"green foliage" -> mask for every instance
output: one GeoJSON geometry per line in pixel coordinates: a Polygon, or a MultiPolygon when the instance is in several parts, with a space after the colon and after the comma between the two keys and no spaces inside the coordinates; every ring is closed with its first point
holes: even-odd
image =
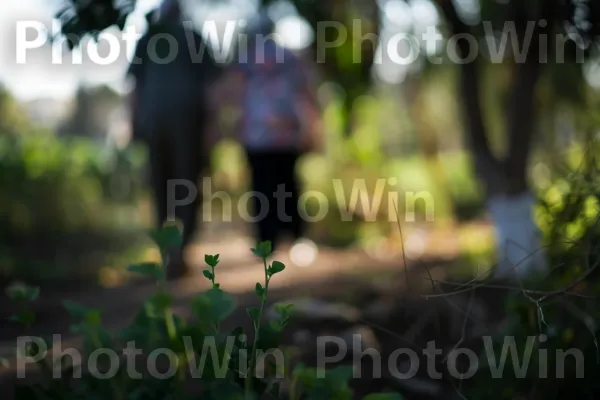
{"type": "MultiPolygon", "coordinates": [[[[124,235],[132,232],[133,219],[117,218],[117,212],[132,205],[142,194],[142,180],[136,177],[142,176],[143,154],[136,149],[112,152],[86,140],[64,140],[45,132],[31,132],[23,135],[0,135],[0,234],[2,267],[0,275],[20,279],[42,281],[48,279],[62,279],[73,272],[67,270],[73,260],[90,265],[88,272],[109,263],[108,259],[124,250],[124,235]],[[95,249],[104,253],[104,261],[91,259],[96,257],[90,254],[90,243],[94,243],[95,249]],[[64,249],[71,260],[55,260],[56,248],[64,249]]],[[[83,272],[79,264],[77,271],[83,272]]]]}
{"type": "MultiPolygon", "coordinates": [[[[260,304],[247,310],[252,322],[252,333],[240,327],[230,331],[221,330],[220,324],[229,318],[238,308],[235,298],[221,289],[217,282],[219,255],[205,255],[205,262],[211,268],[204,271],[204,276],[213,284],[211,288],[198,294],[191,302],[191,309],[195,318],[190,321],[184,321],[172,312],[173,299],[166,289],[164,278],[164,264],[140,264],[132,266],[131,270],[156,280],[158,289],[145,303],[130,325],[115,333],[110,332],[102,325],[101,310],[91,309],[81,304],[65,300],[64,305],[73,320],[71,331],[83,337],[83,360],[89,360],[90,355],[100,349],[118,351],[134,340],[136,350],[142,348],[144,357],[159,349],[168,354],[170,377],[161,379],[142,373],[140,377],[131,373],[130,366],[118,369],[112,377],[104,379],[99,374],[85,373],[75,380],[72,373],[80,367],[76,365],[65,365],[63,359],[53,365],[46,357],[36,362],[47,375],[45,385],[24,385],[16,388],[16,398],[29,400],[56,399],[66,400],[101,399],[132,399],[181,400],[188,399],[241,400],[258,399],[265,395],[283,400],[281,386],[289,387],[289,399],[330,400],[351,400],[353,395],[348,383],[352,377],[352,368],[340,367],[327,371],[297,365],[290,374],[285,366],[275,365],[265,354],[280,347],[281,334],[292,314],[292,305],[278,304],[275,308],[277,318],[264,324],[264,312],[271,280],[285,269],[285,265],[278,261],[266,262],[271,253],[271,242],[262,242],[252,252],[264,262],[265,281],[256,283],[255,292],[260,304]],[[187,389],[194,380],[199,384],[200,392],[188,393],[187,389]],[[52,373],[61,367],[61,379],[54,379],[52,373]],[[260,374],[259,365],[266,366],[260,374]]],[[[180,231],[171,225],[150,234],[163,254],[181,239],[180,231]]],[[[24,305],[23,310],[38,297],[39,289],[16,284],[7,291],[8,295],[24,305]]],[[[366,400],[402,400],[401,395],[381,393],[368,396],[366,400]]],[[[24,355],[35,356],[40,352],[39,343],[33,343],[23,350],[24,355]]],[[[109,365],[98,359],[98,371],[109,371],[109,365]]],[[[22,318],[14,318],[27,327],[30,320],[22,318]]]]}
{"type": "Polygon", "coordinates": [[[505,304],[508,319],[504,329],[495,333],[490,348],[481,355],[480,365],[490,366],[488,352],[494,352],[496,365],[503,351],[507,352],[506,366],[500,369],[503,379],[494,379],[490,369],[480,371],[467,397],[474,400],[490,398],[501,399],[512,399],[524,396],[531,400],[553,398],[597,398],[600,392],[597,383],[600,378],[600,348],[598,343],[600,311],[597,306],[596,296],[600,291],[599,273],[600,257],[600,229],[597,204],[600,199],[599,163],[597,157],[598,145],[593,141],[588,141],[587,152],[579,157],[579,163],[573,163],[541,198],[537,217],[545,237],[547,255],[550,262],[551,271],[543,275],[536,274],[520,284],[529,291],[517,290],[508,297],[505,304]],[[517,360],[510,353],[510,338],[514,338],[517,360]],[[521,374],[512,367],[514,361],[526,366],[521,374]]]}
{"type": "Polygon", "coordinates": [[[60,140],[49,134],[40,133],[28,135],[24,137],[4,136],[0,138],[0,178],[4,184],[0,193],[3,211],[9,219],[11,214],[24,214],[16,209],[18,203],[38,215],[19,218],[28,221],[28,225],[52,225],[53,230],[66,228],[57,224],[75,220],[81,216],[77,211],[87,211],[86,207],[96,207],[101,200],[115,199],[115,186],[121,178],[129,177],[128,185],[131,190],[122,190],[118,195],[122,201],[131,201],[140,191],[142,184],[131,177],[141,173],[143,159],[134,151],[119,151],[113,152],[101,149],[94,143],[84,140],[60,140]]]}
{"type": "Polygon", "coordinates": [[[4,86],[0,83],[0,135],[19,135],[28,133],[31,129],[31,125],[28,116],[16,100],[4,86]]]}

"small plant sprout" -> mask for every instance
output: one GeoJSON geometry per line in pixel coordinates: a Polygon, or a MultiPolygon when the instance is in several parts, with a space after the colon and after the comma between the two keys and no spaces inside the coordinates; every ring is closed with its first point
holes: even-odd
{"type": "MultiPolygon", "coordinates": [[[[254,371],[256,366],[258,344],[260,339],[261,323],[267,298],[269,285],[271,278],[276,274],[285,270],[285,265],[278,261],[273,261],[272,265],[267,265],[267,260],[272,252],[272,246],[270,241],[266,241],[258,243],[257,247],[252,249],[253,254],[262,259],[264,270],[264,284],[257,282],[255,286],[255,293],[260,301],[260,307],[248,307],[247,312],[253,322],[254,332],[254,338],[249,365],[249,371],[254,371]]],[[[252,390],[252,379],[246,379],[246,394],[252,390]]],[[[278,327],[282,326],[279,323],[278,327]]]]}
{"type": "Polygon", "coordinates": [[[210,270],[205,270],[204,269],[203,274],[206,278],[212,282],[213,286],[213,288],[218,288],[221,286],[215,282],[215,269],[219,262],[219,254],[213,255],[207,255],[209,254],[205,255],[205,263],[212,269],[210,270]]]}

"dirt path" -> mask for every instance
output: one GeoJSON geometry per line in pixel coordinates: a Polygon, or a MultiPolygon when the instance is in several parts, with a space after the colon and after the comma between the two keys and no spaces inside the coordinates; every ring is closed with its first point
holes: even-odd
{"type": "MultiPolygon", "coordinates": [[[[288,267],[274,283],[274,287],[289,287],[307,285],[316,285],[321,281],[342,275],[351,275],[370,271],[402,268],[404,259],[401,244],[383,240],[369,251],[358,248],[342,249],[320,248],[317,259],[310,265],[305,267],[295,266],[290,260],[287,252],[275,253],[272,258],[284,262],[288,267]]],[[[186,298],[208,287],[202,274],[205,254],[220,254],[221,261],[218,267],[218,279],[226,290],[233,293],[242,293],[253,288],[256,281],[263,280],[262,264],[251,253],[252,241],[246,237],[235,235],[217,242],[204,242],[195,246],[187,256],[194,269],[194,276],[182,281],[170,283],[170,287],[176,298],[186,298]]],[[[61,316],[65,314],[62,305],[63,300],[70,300],[106,310],[106,315],[113,316],[113,310],[120,314],[129,309],[134,309],[154,291],[154,285],[145,280],[137,280],[126,283],[119,287],[65,292],[61,290],[44,289],[35,306],[39,319],[33,331],[55,331],[61,316]]],[[[450,259],[456,257],[458,250],[455,231],[427,232],[423,229],[418,229],[405,235],[405,247],[408,262],[432,259],[450,259]]],[[[5,325],[0,330],[0,350],[3,343],[22,333],[19,326],[5,325]]],[[[0,303],[0,318],[7,318],[14,312],[15,306],[8,301],[0,303]]]]}

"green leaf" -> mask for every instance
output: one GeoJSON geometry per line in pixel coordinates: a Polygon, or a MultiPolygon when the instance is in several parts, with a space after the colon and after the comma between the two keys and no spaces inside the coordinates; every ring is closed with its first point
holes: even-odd
{"type": "Polygon", "coordinates": [[[291,315],[293,311],[294,305],[295,304],[287,304],[279,303],[275,305],[275,310],[277,314],[283,317],[285,316],[286,317],[291,315]]]}
{"type": "Polygon", "coordinates": [[[290,317],[280,317],[279,320],[274,320],[270,322],[271,327],[277,331],[279,332],[283,331],[283,330],[290,321],[290,317]]]}
{"type": "Polygon", "coordinates": [[[349,365],[340,365],[333,369],[327,373],[327,377],[333,381],[339,384],[347,383],[353,378],[354,370],[353,366],[349,365]]]}
{"type": "Polygon", "coordinates": [[[266,241],[264,242],[260,242],[257,246],[256,248],[251,249],[254,255],[255,255],[260,258],[266,258],[270,256],[272,252],[272,248],[271,243],[270,241],[266,241]]]}
{"type": "Polygon", "coordinates": [[[156,294],[150,298],[150,302],[155,309],[161,312],[162,312],[172,306],[172,296],[166,293],[161,293],[156,294]]]}
{"type": "Polygon", "coordinates": [[[213,268],[217,266],[219,262],[219,254],[213,255],[207,255],[209,254],[205,255],[205,263],[213,268]]]}
{"type": "Polygon", "coordinates": [[[255,288],[255,292],[258,297],[262,299],[265,292],[265,290],[261,284],[257,282],[255,288]]]}
{"type": "Polygon", "coordinates": [[[92,326],[97,326],[101,325],[101,312],[98,310],[89,310],[85,316],[85,323],[92,326]]]}
{"type": "Polygon", "coordinates": [[[76,319],[83,320],[91,309],[83,305],[66,299],[63,303],[63,307],[68,311],[71,316],[76,319]]]}
{"type": "Polygon", "coordinates": [[[203,274],[207,279],[212,281],[214,278],[214,276],[211,271],[207,270],[205,270],[204,269],[203,274]]]}
{"type": "Polygon", "coordinates": [[[7,369],[10,368],[10,363],[8,359],[4,357],[0,357],[0,366],[7,369]]]}
{"type": "Polygon", "coordinates": [[[6,291],[7,296],[12,300],[19,301],[27,301],[31,302],[36,300],[39,297],[40,289],[39,287],[30,286],[26,284],[22,283],[14,283],[7,288],[6,291]]]}
{"type": "Polygon", "coordinates": [[[276,329],[280,331],[284,329],[289,322],[291,318],[291,311],[293,308],[293,304],[275,304],[275,311],[280,319],[271,321],[271,325],[276,329]]]}
{"type": "Polygon", "coordinates": [[[221,322],[234,312],[237,305],[236,300],[230,295],[217,288],[214,288],[201,294],[192,301],[192,310],[197,317],[212,322],[221,322]]]}
{"type": "Polygon", "coordinates": [[[282,331],[284,327],[281,321],[277,321],[273,320],[268,322],[271,328],[272,329],[276,331],[282,331]]]}
{"type": "Polygon", "coordinates": [[[156,263],[146,262],[143,263],[132,265],[128,267],[128,271],[139,274],[143,276],[151,277],[157,280],[161,279],[164,275],[164,271],[162,267],[156,263]]]}
{"type": "Polygon", "coordinates": [[[292,373],[293,378],[299,380],[305,388],[311,390],[316,384],[317,380],[317,373],[316,369],[306,367],[303,363],[299,362],[294,369],[292,373]]]}
{"type": "Polygon", "coordinates": [[[27,326],[31,325],[35,321],[36,315],[33,311],[29,310],[23,310],[17,314],[10,317],[9,320],[14,321],[22,325],[27,326]]]}
{"type": "Polygon", "coordinates": [[[180,247],[182,244],[182,233],[178,226],[172,223],[169,223],[164,225],[161,229],[151,231],[149,235],[158,247],[163,251],[169,250],[173,248],[180,247]]]}
{"type": "Polygon", "coordinates": [[[269,276],[272,276],[278,273],[283,271],[285,269],[285,265],[282,263],[278,261],[273,261],[272,265],[267,269],[267,272],[269,276]]]}
{"type": "Polygon", "coordinates": [[[247,312],[250,317],[255,324],[258,323],[260,316],[260,309],[256,307],[249,307],[248,309],[247,307],[247,312]]]}

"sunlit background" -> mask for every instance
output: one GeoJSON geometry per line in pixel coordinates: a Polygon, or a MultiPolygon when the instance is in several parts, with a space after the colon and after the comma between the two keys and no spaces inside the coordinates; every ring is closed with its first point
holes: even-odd
{"type": "MultiPolygon", "coordinates": [[[[282,301],[298,306],[284,335],[294,360],[310,366],[323,347],[309,342],[324,335],[350,339],[356,352],[356,333],[362,336],[361,361],[367,347],[397,361],[400,370],[420,371],[410,379],[387,376],[354,380],[357,389],[375,392],[394,390],[409,398],[504,399],[598,398],[598,307],[600,250],[600,3],[596,0],[289,0],[182,0],[185,17],[205,38],[227,77],[246,22],[265,4],[276,25],[277,40],[304,61],[322,119],[322,148],[303,154],[296,166],[302,189],[310,194],[303,211],[312,218],[304,238],[285,241],[272,258],[285,263],[285,270],[270,279],[266,264],[250,250],[256,246],[249,200],[251,175],[236,123],[242,112],[227,78],[211,80],[216,110],[203,133],[218,140],[208,156],[198,236],[185,255],[193,275],[156,285],[164,255],[147,232],[155,226],[147,146],[131,139],[130,81],[125,76],[136,43],[125,43],[115,26],[103,32],[97,44],[88,38],[71,52],[61,40],[27,51],[25,64],[17,64],[17,23],[46,26],[50,36],[56,36],[54,15],[67,0],[4,0],[0,14],[0,289],[23,295],[23,283],[41,287],[41,294],[32,303],[4,297],[0,301],[0,387],[3,399],[15,368],[15,337],[63,333],[68,342],[86,331],[93,337],[85,347],[134,321],[126,336],[115,337],[117,346],[132,334],[150,347],[165,343],[181,355],[181,345],[172,330],[209,339],[206,329],[253,325],[251,332],[259,332],[255,313],[268,287],[268,301],[282,301]],[[539,379],[537,368],[529,368],[526,377],[476,375],[473,379],[437,379],[399,358],[397,350],[439,343],[448,355],[437,367],[443,367],[464,346],[480,350],[479,338],[521,338],[527,351],[537,336],[545,351],[532,352],[530,365],[546,366],[548,350],[558,349],[583,350],[590,379],[539,379]],[[493,46],[502,42],[502,26],[524,10],[537,18],[548,4],[562,5],[554,27],[565,35],[566,62],[516,62],[510,51],[492,63],[493,46]],[[464,50],[451,39],[455,32],[467,33],[481,45],[473,63],[460,63],[464,50]],[[106,57],[110,48],[102,35],[120,40],[119,58],[105,66],[90,62],[89,51],[106,57]],[[240,302],[235,312],[223,297],[198,298],[198,293],[218,286],[240,302]],[[499,273],[525,272],[518,281],[487,282],[499,273]],[[82,303],[68,308],[83,323],[69,327],[64,299],[82,303]],[[206,270],[206,254],[219,255],[218,269],[206,270]],[[207,315],[230,315],[231,321],[206,321],[207,315]],[[582,64],[573,60],[581,49],[586,49],[582,64]],[[578,34],[591,40],[580,47],[578,34]],[[494,32],[484,29],[485,22],[493,23],[494,32]],[[473,396],[457,392],[474,389],[473,396]]],[[[144,387],[158,397],[180,392],[173,386],[178,379],[128,381],[123,373],[101,383],[101,398],[145,398],[144,387]]],[[[138,0],[136,11],[127,18],[125,32],[145,33],[147,16],[162,0],[138,0]]],[[[260,339],[270,344],[280,320],[260,326],[260,339]]],[[[97,387],[55,380],[62,391],[97,387]]],[[[374,355],[367,363],[363,373],[376,370],[374,355]]],[[[272,319],[276,308],[266,303],[265,317],[272,319]]],[[[33,42],[36,32],[30,27],[26,39],[33,42]]],[[[155,98],[160,105],[172,99],[155,98]]]]}
{"type": "MultiPolygon", "coordinates": [[[[305,157],[299,167],[306,188],[324,192],[332,204],[340,203],[330,179],[341,179],[350,197],[354,179],[364,179],[372,193],[379,179],[395,178],[399,185],[386,189],[376,221],[369,222],[366,210],[358,210],[356,220],[341,223],[338,212],[330,212],[325,220],[314,226],[312,235],[327,247],[357,246],[372,258],[382,260],[400,256],[399,240],[406,242],[406,253],[412,260],[433,253],[446,257],[466,254],[481,263],[493,249],[493,230],[485,212],[485,197],[472,169],[456,93],[457,69],[426,62],[453,53],[446,39],[433,42],[424,39],[443,35],[443,18],[431,0],[379,0],[371,9],[360,7],[342,18],[362,18],[363,33],[376,33],[371,62],[352,62],[356,49],[373,40],[354,38],[333,51],[326,65],[313,65],[323,112],[325,151],[305,157]],[[389,221],[392,212],[387,191],[397,189],[400,218],[414,207],[417,218],[406,222],[404,238],[389,221]],[[407,201],[406,193],[425,193],[416,201],[407,201]],[[434,203],[434,219],[428,219],[429,199],[434,203]],[[396,40],[404,33],[417,40],[396,40]],[[411,62],[398,62],[397,58],[408,59],[415,55],[411,62]]],[[[16,24],[21,21],[41,22],[50,29],[61,1],[23,0],[6,5],[0,16],[0,79],[5,88],[3,104],[5,119],[3,129],[18,134],[16,143],[7,135],[3,156],[8,196],[3,199],[8,220],[5,274],[27,277],[37,274],[35,262],[61,265],[65,268],[45,269],[49,276],[58,270],[62,280],[84,256],[94,278],[101,271],[116,271],[133,258],[152,256],[139,232],[151,225],[151,205],[146,186],[145,148],[130,145],[129,112],[124,99],[131,86],[124,76],[135,46],[124,46],[117,61],[108,65],[96,65],[84,56],[82,65],[72,64],[73,53],[48,43],[41,48],[28,51],[25,65],[16,65],[16,24]],[[29,248],[38,248],[48,234],[47,251],[31,263],[29,248]],[[135,243],[120,250],[120,234],[130,235],[135,243]],[[65,62],[53,65],[53,54],[60,54],[65,62]],[[21,242],[23,249],[9,248],[12,240],[21,242]],[[74,235],[85,243],[68,245],[74,235]],[[115,233],[116,240],[103,241],[115,233]],[[82,254],[74,257],[72,247],[82,254]]],[[[550,149],[567,148],[581,136],[581,123],[595,119],[596,112],[585,116],[574,103],[566,103],[553,94],[543,94],[540,134],[555,138],[540,145],[530,169],[537,188],[547,189],[555,172],[550,149]]],[[[213,52],[227,58],[235,49],[235,33],[258,9],[259,1],[238,0],[218,1],[187,0],[183,2],[185,15],[211,44],[213,52]],[[206,27],[217,26],[217,35],[206,27]]],[[[212,153],[212,182],[215,190],[225,190],[236,199],[247,188],[248,175],[242,149],[233,139],[228,110],[224,110],[218,130],[225,136],[212,153]]],[[[269,8],[281,44],[307,58],[319,34],[292,2],[276,1],[269,8]]],[[[503,116],[496,95],[504,91],[510,76],[503,65],[490,65],[482,76],[485,88],[482,98],[494,150],[502,151],[506,143],[502,138],[503,116]]],[[[202,236],[207,243],[233,241],[244,249],[250,242],[250,230],[235,211],[221,210],[216,205],[214,221],[205,225],[202,236]]],[[[129,16],[126,28],[143,35],[146,28],[146,14],[159,6],[161,0],[140,0],[134,13],[129,16]]],[[[583,70],[584,96],[595,100],[600,83],[600,68],[593,55],[583,70]]],[[[543,91],[556,90],[567,98],[578,87],[562,77],[577,76],[568,69],[543,81],[543,91]]],[[[458,12],[465,22],[475,24],[483,18],[477,1],[463,0],[456,2],[458,12]]],[[[317,253],[306,243],[292,256],[298,264],[310,264],[317,253]]],[[[84,42],[86,47],[106,55],[106,41],[84,42]]],[[[105,35],[121,35],[113,27],[105,35]]]]}

